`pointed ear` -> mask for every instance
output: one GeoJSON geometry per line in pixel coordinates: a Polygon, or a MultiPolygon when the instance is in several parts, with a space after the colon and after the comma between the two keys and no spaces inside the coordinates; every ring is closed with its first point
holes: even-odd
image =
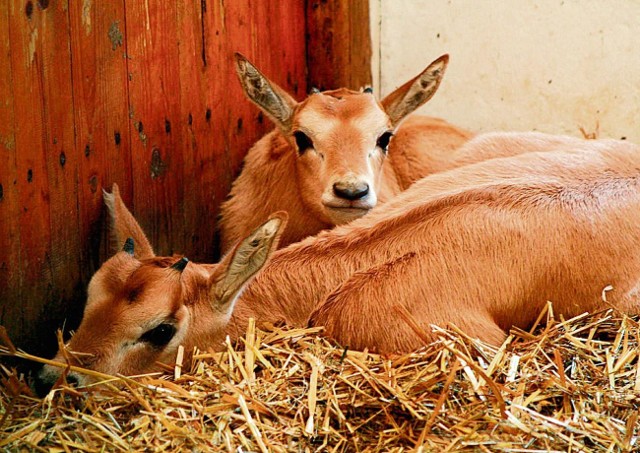
{"type": "Polygon", "coordinates": [[[381,102],[384,109],[390,118],[394,127],[398,125],[403,118],[424,104],[434,95],[438,88],[442,79],[449,60],[449,55],[445,54],[434,61],[420,74],[397,89],[385,97],[381,102]]]}
{"type": "Polygon", "coordinates": [[[266,263],[272,254],[277,248],[280,237],[286,225],[288,217],[287,212],[279,211],[271,216],[269,220],[254,230],[249,236],[244,239],[228,254],[223,258],[210,278],[210,299],[214,309],[229,315],[232,313],[235,301],[247,284],[266,263]]]}
{"type": "Polygon", "coordinates": [[[109,212],[111,233],[115,240],[115,244],[118,251],[122,250],[126,242],[128,249],[133,248],[133,255],[139,259],[151,258],[155,255],[151,246],[142,229],[125,205],[120,195],[118,186],[114,183],[110,194],[103,190],[103,198],[109,212]],[[129,237],[133,242],[127,240],[129,237]]]}
{"type": "Polygon", "coordinates": [[[274,83],[270,81],[250,62],[241,54],[235,52],[236,65],[236,69],[240,83],[246,96],[271,118],[272,121],[285,132],[289,132],[291,128],[291,122],[294,110],[297,103],[287,92],[274,83]]]}

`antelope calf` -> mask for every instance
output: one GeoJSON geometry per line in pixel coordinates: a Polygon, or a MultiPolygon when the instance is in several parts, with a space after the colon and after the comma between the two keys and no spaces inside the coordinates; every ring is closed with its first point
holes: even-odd
{"type": "Polygon", "coordinates": [[[529,152],[515,156],[488,160],[428,176],[366,216],[275,252],[269,263],[239,298],[228,329],[232,336],[242,334],[248,318],[271,322],[282,320],[292,325],[323,325],[326,334],[348,347],[388,353],[414,350],[424,344],[423,338],[434,339],[430,326],[453,323],[471,336],[498,345],[504,340],[510,327],[528,328],[549,300],[553,302],[555,312],[566,317],[603,308],[602,290],[612,284],[607,302],[627,314],[640,311],[640,147],[627,142],[610,140],[590,141],[532,133],[528,134],[493,134],[470,141],[468,150],[482,154],[489,147],[513,146],[529,152]],[[395,316],[396,306],[413,318],[423,335],[419,335],[399,316],[395,316]]]}
{"type": "MultiPolygon", "coordinates": [[[[246,284],[262,267],[275,248],[286,223],[286,213],[277,213],[245,238],[218,264],[209,265],[192,263],[186,257],[157,257],[142,230],[124,204],[119,194],[118,186],[114,184],[112,194],[105,193],[104,198],[109,210],[116,241],[121,250],[104,263],[90,281],[83,319],[77,331],[65,347],[68,351],[60,351],[55,359],[61,361],[68,360],[71,365],[80,365],[103,373],[133,375],[154,370],[156,362],[169,363],[174,361],[178,345],[183,344],[188,350],[196,346],[205,349],[209,346],[220,345],[236,299],[246,284]]],[[[46,393],[60,376],[61,370],[52,366],[45,366],[37,377],[35,387],[38,394],[46,393]]],[[[71,382],[85,384],[91,381],[84,375],[72,372],[66,378],[71,382]]]]}
{"type": "MultiPolygon", "coordinates": [[[[198,265],[181,259],[155,257],[143,233],[118,196],[117,187],[108,199],[118,238],[125,248],[104,264],[91,281],[84,319],[67,346],[69,359],[106,373],[134,374],[152,370],[156,361],[170,362],[179,343],[192,347],[220,349],[227,334],[234,340],[245,331],[248,318],[253,317],[260,323],[283,321],[293,326],[324,325],[326,334],[348,347],[388,353],[414,350],[433,338],[431,326],[453,323],[470,335],[498,346],[512,326],[528,328],[548,300],[554,303],[554,312],[568,317],[603,307],[602,290],[612,284],[606,301],[621,311],[633,314],[640,312],[640,148],[630,143],[610,140],[588,141],[537,134],[495,135],[473,139],[480,153],[488,146],[517,145],[524,149],[543,149],[516,156],[487,160],[426,177],[364,217],[271,253],[270,263],[257,273],[275,247],[284,225],[284,214],[277,214],[238,245],[217,265],[198,265]],[[398,308],[413,318],[413,324],[394,314],[398,308]],[[258,273],[239,296],[247,279],[258,273]],[[132,237],[135,250],[124,238],[132,237]]],[[[55,382],[61,371],[46,366],[38,379],[43,388],[55,382]]],[[[88,379],[72,372],[71,378],[83,384],[88,379]]]]}
{"type": "Polygon", "coordinates": [[[316,90],[300,104],[280,87],[268,79],[242,55],[236,54],[236,68],[244,93],[276,124],[277,128],[257,142],[246,155],[242,172],[234,183],[228,200],[222,204],[219,226],[223,251],[227,250],[237,241],[266,219],[273,211],[286,210],[289,214],[289,224],[279,244],[285,246],[325,229],[351,221],[364,215],[379,203],[388,200],[420,178],[440,169],[448,160],[453,151],[469,139],[471,134],[440,119],[416,116],[402,122],[404,118],[431,98],[439,87],[449,58],[445,55],[433,62],[420,74],[378,102],[370,89],[358,92],[344,88],[322,92],[316,90]]]}

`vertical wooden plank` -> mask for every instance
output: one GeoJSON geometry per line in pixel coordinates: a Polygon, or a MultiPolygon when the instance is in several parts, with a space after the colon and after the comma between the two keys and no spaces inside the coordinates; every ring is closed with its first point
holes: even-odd
{"type": "Polygon", "coordinates": [[[49,299],[34,301],[41,308],[36,324],[50,326],[55,325],[54,320],[60,320],[68,310],[71,301],[83,293],[80,276],[82,249],[79,228],[80,213],[78,206],[78,175],[79,155],[75,141],[74,114],[74,101],[72,89],[72,67],[69,28],[68,0],[53,1],[41,0],[34,3],[41,21],[40,48],[42,63],[39,79],[43,91],[44,151],[43,159],[46,163],[49,199],[51,248],[46,259],[47,265],[43,270],[44,274],[50,274],[52,285],[49,299]]]}
{"type": "Polygon", "coordinates": [[[337,0],[306,0],[307,10],[307,60],[309,71],[309,85],[324,89],[331,89],[341,87],[356,89],[371,84],[372,80],[371,69],[371,42],[369,22],[369,0],[353,0],[348,2],[337,0]]]}
{"type": "Polygon", "coordinates": [[[229,172],[227,159],[221,159],[220,154],[225,142],[223,113],[225,104],[220,98],[225,90],[224,83],[220,83],[229,67],[226,61],[227,43],[220,35],[210,35],[208,31],[220,24],[221,18],[211,13],[213,8],[225,7],[218,2],[199,0],[178,5],[177,15],[179,42],[180,92],[180,112],[177,124],[171,127],[181,130],[181,149],[184,156],[184,180],[183,219],[186,238],[184,253],[191,259],[199,261],[210,261],[216,256],[215,231],[216,206],[225,194],[226,176],[229,172]],[[217,74],[217,78],[209,76],[212,72],[217,74]]]}
{"type": "Polygon", "coordinates": [[[20,244],[19,224],[16,220],[19,216],[15,151],[15,134],[13,86],[10,55],[11,51],[9,35],[9,2],[1,2],[0,7],[0,301],[6,301],[0,304],[0,325],[12,326],[18,324],[20,313],[16,304],[6,302],[18,299],[21,293],[20,244]]]}
{"type": "Polygon", "coordinates": [[[9,36],[11,51],[10,67],[14,100],[21,99],[14,103],[15,146],[14,150],[18,212],[17,221],[20,249],[20,291],[12,296],[11,313],[7,322],[10,333],[18,344],[43,352],[51,352],[55,347],[55,343],[39,341],[36,334],[42,332],[42,326],[47,326],[52,335],[52,320],[60,319],[70,299],[76,297],[79,291],[79,250],[77,194],[77,162],[75,151],[67,6],[67,2],[23,1],[14,0],[9,7],[9,36]]]}
{"type": "MultiPolygon", "coordinates": [[[[256,16],[263,15],[263,21],[268,20],[264,15],[266,2],[257,2],[250,7],[240,2],[220,2],[210,1],[213,7],[212,15],[216,18],[216,37],[223,40],[224,46],[217,55],[213,54],[211,58],[219,61],[226,70],[221,74],[207,74],[210,85],[216,86],[209,95],[209,102],[216,103],[223,102],[226,108],[215,113],[221,125],[222,139],[216,146],[218,159],[223,159],[227,166],[226,172],[219,175],[220,186],[224,187],[226,194],[240,167],[247,150],[256,139],[273,127],[245,97],[238,82],[235,70],[234,52],[240,52],[254,61],[257,57],[257,44],[256,16]],[[252,122],[255,127],[249,137],[244,132],[245,125],[249,125],[250,131],[252,122]]],[[[264,40],[263,45],[268,44],[264,40]]]]}
{"type": "Polygon", "coordinates": [[[51,297],[50,291],[53,286],[52,275],[44,270],[50,267],[51,240],[50,236],[48,175],[45,156],[44,93],[41,76],[43,61],[41,42],[42,25],[40,12],[34,2],[26,0],[13,0],[9,8],[9,31],[11,50],[11,67],[14,99],[21,99],[14,103],[16,186],[18,197],[19,215],[17,221],[20,231],[20,248],[21,290],[18,297],[12,299],[10,319],[15,321],[6,323],[13,340],[20,344],[33,332],[31,323],[36,322],[40,309],[35,305],[51,297]]]}
{"type": "Polygon", "coordinates": [[[82,214],[80,224],[80,242],[82,246],[82,282],[86,283],[93,273],[110,254],[104,219],[100,214],[104,212],[102,189],[110,191],[113,183],[118,184],[125,203],[131,205],[132,199],[131,160],[127,77],[124,2],[102,2],[91,0],[71,1],[69,7],[73,78],[74,117],[79,164],[79,189],[80,207],[82,214]]]}
{"type": "Polygon", "coordinates": [[[11,44],[11,65],[14,95],[21,102],[14,105],[15,121],[15,153],[20,212],[19,218],[22,278],[20,299],[14,310],[19,310],[19,321],[8,326],[18,342],[27,339],[52,312],[50,308],[62,310],[59,300],[70,296],[77,279],[72,272],[77,269],[72,248],[74,242],[73,229],[59,220],[63,218],[77,221],[76,201],[73,194],[75,179],[73,159],[73,128],[66,111],[72,112],[72,102],[64,88],[70,86],[64,72],[69,70],[68,40],[64,36],[66,14],[60,5],[47,11],[48,2],[14,1],[10,7],[9,27],[11,44]],[[58,219],[52,219],[49,212],[59,210],[58,219]],[[61,28],[56,30],[55,21],[61,22],[61,28]],[[64,168],[68,164],[66,175],[64,168]]]}
{"type": "MultiPolygon", "coordinates": [[[[229,2],[224,13],[226,30],[232,48],[230,52],[239,51],[257,65],[264,74],[299,100],[303,99],[307,93],[305,47],[305,11],[303,3],[295,1],[260,2],[250,6],[239,2],[229,2]]],[[[229,130],[234,150],[230,155],[232,181],[236,177],[242,160],[251,145],[267,131],[273,129],[273,124],[261,114],[259,110],[244,97],[232,66],[229,71],[227,83],[228,93],[233,95],[233,99],[229,104],[232,109],[232,116],[229,130]]]]}
{"type": "Polygon", "coordinates": [[[133,186],[134,214],[142,226],[158,253],[169,254],[186,250],[183,206],[181,202],[184,198],[183,175],[183,155],[180,147],[182,130],[178,127],[167,130],[167,124],[178,125],[180,118],[180,91],[177,22],[177,4],[172,2],[125,1],[127,49],[129,78],[129,90],[133,186]]]}

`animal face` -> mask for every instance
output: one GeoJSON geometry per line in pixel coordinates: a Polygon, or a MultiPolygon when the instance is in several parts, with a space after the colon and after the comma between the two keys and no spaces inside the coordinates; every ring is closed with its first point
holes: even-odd
{"type": "MultiPolygon", "coordinates": [[[[225,338],[225,331],[237,298],[244,287],[263,266],[277,246],[278,239],[286,222],[286,213],[277,213],[241,242],[218,265],[204,265],[189,262],[186,258],[154,256],[146,238],[120,198],[117,186],[114,185],[113,194],[105,196],[113,221],[118,243],[122,245],[122,250],[105,262],[92,278],[88,287],[88,296],[82,321],[76,333],[54,360],[108,374],[137,375],[157,370],[160,363],[171,364],[180,344],[188,351],[197,346],[202,349],[214,347],[225,338]],[[125,241],[120,235],[131,235],[125,241]],[[136,251],[136,243],[142,244],[136,251]]],[[[36,391],[41,394],[46,393],[61,375],[61,369],[47,364],[36,378],[36,391]]],[[[82,373],[70,372],[67,379],[83,385],[93,380],[82,373]]]]}
{"type": "Polygon", "coordinates": [[[313,209],[324,222],[338,225],[349,222],[363,215],[376,206],[381,172],[393,131],[390,120],[372,95],[368,93],[359,93],[343,89],[311,95],[305,102],[301,103],[294,116],[291,129],[287,137],[298,155],[296,160],[298,185],[305,204],[313,209]]]}
{"type": "Polygon", "coordinates": [[[242,55],[236,53],[236,67],[241,84],[247,97],[265,112],[280,129],[296,156],[296,175],[299,194],[305,206],[323,223],[333,225],[344,224],[362,216],[377,204],[383,165],[394,132],[404,117],[429,100],[436,91],[443,76],[448,60],[446,55],[434,61],[423,72],[383,99],[379,103],[369,88],[359,92],[343,89],[321,92],[315,90],[304,102],[298,103],[286,92],[268,79],[242,55]]]}
{"type": "Polygon", "coordinates": [[[156,361],[163,361],[175,355],[178,346],[184,339],[189,329],[189,312],[185,304],[194,302],[192,297],[187,298],[187,292],[191,295],[199,290],[206,290],[207,275],[195,275],[190,269],[187,275],[175,265],[182,260],[156,259],[138,260],[126,252],[120,252],[112,258],[95,274],[89,285],[87,303],[82,324],[68,345],[70,350],[83,350],[91,355],[91,359],[79,360],[82,364],[105,373],[138,374],[150,369],[156,361]]]}

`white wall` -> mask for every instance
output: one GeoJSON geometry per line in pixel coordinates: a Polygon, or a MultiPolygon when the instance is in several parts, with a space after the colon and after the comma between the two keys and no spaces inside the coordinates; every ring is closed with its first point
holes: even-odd
{"type": "Polygon", "coordinates": [[[374,57],[373,62],[374,82],[379,93],[386,94],[420,72],[431,61],[443,53],[450,53],[450,63],[440,90],[419,113],[442,117],[455,124],[478,131],[501,130],[532,130],[579,135],[581,126],[588,132],[594,132],[599,123],[599,137],[627,138],[640,143],[640,0],[370,0],[374,57]]]}

